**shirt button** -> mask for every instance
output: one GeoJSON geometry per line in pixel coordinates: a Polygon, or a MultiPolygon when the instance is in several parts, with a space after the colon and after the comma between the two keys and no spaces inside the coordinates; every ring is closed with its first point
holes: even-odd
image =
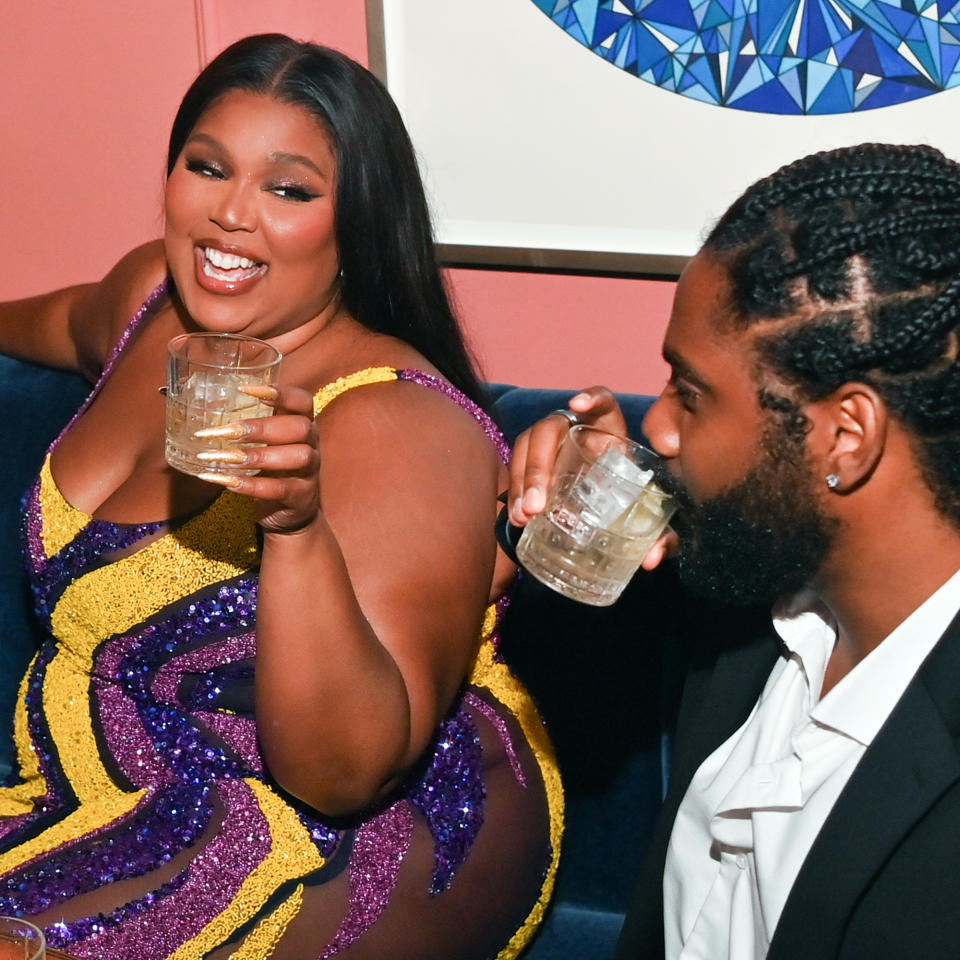
{"type": "Polygon", "coordinates": [[[735,861],[737,866],[740,870],[745,870],[747,867],[747,857],[743,854],[738,854],[735,861]]]}

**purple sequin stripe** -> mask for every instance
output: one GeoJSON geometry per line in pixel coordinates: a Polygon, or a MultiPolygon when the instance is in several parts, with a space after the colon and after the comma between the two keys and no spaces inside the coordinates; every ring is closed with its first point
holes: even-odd
{"type": "Polygon", "coordinates": [[[47,559],[42,540],[42,517],[39,500],[40,482],[39,477],[24,496],[21,506],[22,514],[24,519],[21,534],[22,551],[24,555],[24,560],[31,578],[36,577],[47,559]]]}
{"type": "Polygon", "coordinates": [[[187,783],[196,783],[225,777],[230,778],[248,776],[252,771],[206,739],[185,711],[174,704],[158,702],[151,692],[151,677],[178,649],[221,633],[252,630],[255,618],[257,579],[249,577],[221,586],[215,595],[191,602],[179,615],[163,621],[144,633],[121,661],[114,677],[137,705],[141,721],[157,748],[180,779],[187,783]]]}
{"type": "Polygon", "coordinates": [[[520,786],[526,787],[527,783],[511,736],[505,720],[500,716],[494,708],[472,692],[467,692],[462,701],[466,705],[480,713],[489,721],[496,731],[503,745],[513,772],[520,786]]]}
{"type": "Polygon", "coordinates": [[[258,741],[255,721],[250,717],[217,712],[216,698],[221,691],[219,684],[232,670],[245,676],[254,669],[250,660],[256,653],[255,635],[252,631],[242,635],[230,637],[175,657],[159,669],[151,685],[151,691],[156,699],[177,704],[197,712],[205,712],[201,722],[227,744],[256,773],[263,774],[264,768],[258,741]],[[208,671],[201,679],[187,704],[180,704],[177,695],[178,684],[184,674],[208,671]]]}
{"type": "Polygon", "coordinates": [[[436,376],[417,369],[401,369],[396,371],[398,379],[413,382],[440,392],[450,398],[471,415],[480,425],[496,448],[502,460],[506,463],[510,460],[510,448],[502,432],[490,416],[473,401],[450,383],[436,376]]]}
{"type": "Polygon", "coordinates": [[[31,828],[34,822],[54,809],[63,802],[63,778],[59,765],[49,750],[50,739],[43,712],[43,687],[46,669],[57,653],[57,648],[51,641],[42,645],[34,662],[28,683],[25,700],[31,742],[34,746],[39,769],[47,784],[47,793],[35,801],[33,809],[23,815],[0,819],[0,836],[3,840],[3,849],[9,849],[25,829],[31,828]]]}
{"type": "Polygon", "coordinates": [[[163,960],[196,935],[236,897],[244,881],[271,851],[272,841],[269,827],[249,786],[240,779],[218,783],[216,789],[227,811],[220,831],[190,862],[187,879],[173,892],[152,904],[150,908],[124,918],[121,925],[95,933],[71,946],[70,952],[91,960],[112,960],[117,957],[136,957],[140,960],[163,960]]]}
{"type": "Polygon", "coordinates": [[[30,867],[9,875],[0,887],[0,914],[33,915],[116,881],[142,876],[158,868],[170,859],[171,853],[191,846],[202,835],[212,813],[209,786],[185,789],[179,784],[176,789],[168,789],[159,793],[151,804],[139,807],[136,815],[121,828],[95,834],[72,846],[59,848],[55,854],[33,862],[30,867]]]}
{"type": "Polygon", "coordinates": [[[448,888],[457,869],[464,863],[483,822],[486,792],[482,771],[482,754],[479,735],[472,719],[465,710],[461,709],[441,722],[432,760],[425,774],[409,791],[409,799],[424,816],[435,844],[434,867],[430,892],[435,895],[448,888]]]}
{"type": "Polygon", "coordinates": [[[140,916],[154,905],[181,888],[187,879],[190,871],[185,870],[157,889],[106,914],[102,913],[72,922],[59,922],[46,927],[44,931],[48,947],[65,951],[78,941],[103,933],[118,926],[132,917],[140,916]]]}
{"type": "Polygon", "coordinates": [[[251,659],[256,654],[256,643],[255,632],[251,631],[241,635],[229,637],[223,640],[176,656],[163,665],[157,672],[151,686],[152,691],[156,699],[178,704],[177,688],[182,675],[188,673],[197,673],[251,659]]]}
{"type": "Polygon", "coordinates": [[[96,700],[100,725],[111,756],[131,783],[138,789],[167,783],[176,779],[154,741],[140,721],[137,704],[117,680],[122,663],[133,647],[143,642],[144,637],[154,633],[155,626],[149,626],[139,633],[118,637],[101,646],[97,653],[94,684],[97,694],[96,700]]]}
{"type": "Polygon", "coordinates": [[[407,801],[401,800],[375,818],[366,822],[357,830],[350,858],[348,910],[333,938],[318,959],[327,960],[351,945],[364,933],[371,928],[387,907],[396,884],[401,864],[410,846],[414,825],[413,817],[407,801]]]}

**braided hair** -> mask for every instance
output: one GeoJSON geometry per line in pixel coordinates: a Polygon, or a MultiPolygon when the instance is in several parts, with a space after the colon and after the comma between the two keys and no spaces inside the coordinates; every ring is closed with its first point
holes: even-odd
{"type": "MultiPolygon", "coordinates": [[[[960,205],[960,166],[930,147],[864,144],[807,156],[755,184],[729,208],[710,233],[703,249],[728,270],[732,285],[732,324],[757,328],[761,362],[792,388],[800,402],[820,400],[848,381],[867,383],[880,394],[891,413],[911,431],[922,475],[934,493],[938,508],[960,527],[960,205]]],[[[760,403],[802,431],[804,418],[794,400],[763,389],[760,403]]]]}

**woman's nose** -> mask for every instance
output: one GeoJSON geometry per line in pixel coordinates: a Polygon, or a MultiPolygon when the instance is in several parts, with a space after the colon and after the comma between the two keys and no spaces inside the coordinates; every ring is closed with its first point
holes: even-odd
{"type": "Polygon", "coordinates": [[[254,189],[252,185],[235,180],[224,183],[222,191],[215,204],[210,216],[211,220],[226,231],[253,231],[256,226],[256,212],[253,193],[254,189]]]}
{"type": "Polygon", "coordinates": [[[668,458],[677,456],[679,452],[679,438],[674,419],[671,414],[669,402],[662,393],[650,408],[644,418],[642,429],[651,446],[661,457],[668,458]]]}

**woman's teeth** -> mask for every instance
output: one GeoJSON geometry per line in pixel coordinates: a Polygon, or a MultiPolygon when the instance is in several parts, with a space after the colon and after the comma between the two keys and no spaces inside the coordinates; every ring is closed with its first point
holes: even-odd
{"type": "Polygon", "coordinates": [[[203,270],[206,275],[214,279],[226,281],[237,281],[252,276],[266,266],[248,258],[228,253],[212,248],[204,248],[203,270]]]}
{"type": "Polygon", "coordinates": [[[254,265],[254,261],[232,254],[222,252],[213,248],[204,248],[205,258],[215,266],[226,269],[234,269],[238,267],[246,268],[254,265]]]}

